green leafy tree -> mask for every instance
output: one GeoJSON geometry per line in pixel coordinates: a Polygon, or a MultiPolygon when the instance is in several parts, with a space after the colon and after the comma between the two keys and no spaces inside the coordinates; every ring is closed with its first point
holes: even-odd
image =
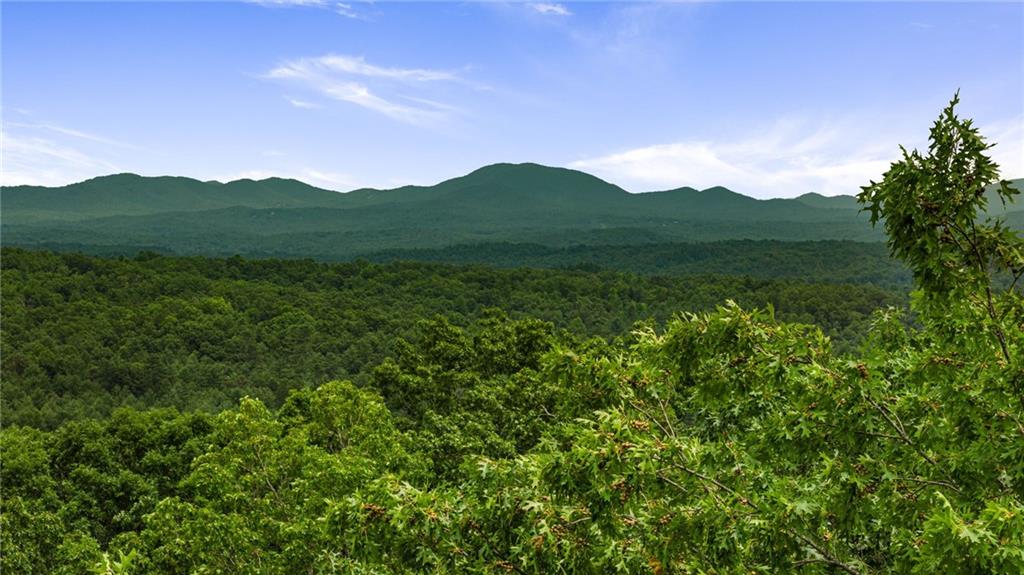
{"type": "Polygon", "coordinates": [[[883,221],[892,253],[907,264],[913,273],[922,300],[919,308],[932,322],[958,337],[960,345],[970,345],[980,331],[990,333],[995,339],[1006,362],[1019,353],[1007,336],[1010,330],[1021,330],[1021,293],[1016,289],[1024,269],[1024,242],[1017,232],[998,219],[982,218],[991,196],[1002,202],[1010,202],[1018,192],[1008,181],[999,179],[998,166],[986,153],[994,144],[988,143],[969,119],[962,119],[954,112],[960,98],[957,93],[931,128],[928,153],[901,148],[903,159],[891,166],[881,181],[864,187],[858,199],[870,213],[872,223],[883,221]],[[1011,275],[1009,286],[998,294],[992,277],[1002,273],[1011,275]]]}
{"type": "Polygon", "coordinates": [[[146,571],[164,573],[205,571],[220,572],[285,573],[304,572],[334,546],[325,537],[321,519],[332,501],[346,496],[364,483],[392,471],[410,479],[422,477],[426,465],[411,458],[382,401],[374,392],[359,389],[347,382],[331,382],[313,391],[295,393],[278,418],[257,400],[245,399],[238,408],[219,415],[208,451],[193,462],[191,472],[182,480],[178,496],[164,499],[147,519],[138,544],[145,548],[146,571]]]}

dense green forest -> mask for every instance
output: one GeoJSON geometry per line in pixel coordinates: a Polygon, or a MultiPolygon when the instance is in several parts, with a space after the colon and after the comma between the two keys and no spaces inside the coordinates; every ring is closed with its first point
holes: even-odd
{"type": "Polygon", "coordinates": [[[560,247],[531,244],[492,243],[461,245],[438,249],[398,250],[377,252],[364,257],[371,261],[423,261],[485,264],[503,267],[568,268],[593,270],[610,269],[649,275],[685,276],[713,274],[762,278],[780,278],[819,282],[868,284],[905,291],[912,286],[910,271],[897,260],[891,259],[886,244],[842,241],[787,242],[767,240],[733,240],[716,242],[625,245],[579,245],[560,247]]]}
{"type": "Polygon", "coordinates": [[[594,573],[1024,574],[1024,292],[1024,241],[1015,230],[983,217],[989,193],[1005,199],[1017,194],[985,153],[989,147],[969,121],[955,116],[956,98],[935,123],[927,152],[910,151],[858,197],[872,223],[885,230],[890,250],[914,277],[909,312],[893,306],[905,300],[877,286],[726,277],[649,277],[609,271],[501,269],[421,263],[351,263],[141,255],[114,259],[9,249],[3,250],[3,485],[0,569],[13,573],[251,573],[255,574],[594,573]]]}
{"type": "MultiPolygon", "coordinates": [[[[885,244],[844,241],[815,241],[729,240],[716,242],[554,246],[503,242],[453,245],[445,248],[386,250],[364,254],[355,260],[335,257],[329,254],[309,255],[309,259],[321,261],[430,262],[457,264],[480,264],[510,268],[548,268],[592,271],[611,270],[647,275],[680,277],[716,275],[739,276],[764,279],[790,279],[814,282],[868,284],[906,292],[912,285],[909,269],[891,257],[885,244]]],[[[67,253],[81,253],[103,256],[134,256],[145,252],[173,255],[173,251],[153,246],[123,245],[96,245],[62,242],[43,242],[32,248],[67,253]]],[[[258,253],[248,250],[249,257],[274,258],[272,254],[258,253]]]]}
{"type": "Polygon", "coordinates": [[[324,264],[306,260],[262,260],[164,257],[153,254],[118,259],[6,249],[2,252],[4,391],[2,399],[5,422],[50,427],[83,414],[102,416],[117,406],[173,406],[183,409],[222,410],[248,395],[278,407],[290,390],[344,377],[365,384],[369,370],[394,351],[395,339],[415,333],[418,319],[443,318],[463,328],[490,316],[532,317],[548,322],[547,333],[565,339],[622,336],[638,321],[664,322],[680,311],[707,310],[730,298],[747,307],[773,306],[782,320],[818,324],[846,350],[866,331],[873,309],[906,303],[905,295],[876,287],[718,276],[644,277],[611,271],[500,269],[416,263],[374,263],[324,264]]]}

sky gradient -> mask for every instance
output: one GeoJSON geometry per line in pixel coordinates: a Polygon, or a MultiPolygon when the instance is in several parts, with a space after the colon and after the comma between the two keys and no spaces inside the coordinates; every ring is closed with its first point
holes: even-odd
{"type": "Polygon", "coordinates": [[[723,185],[753,197],[792,197],[808,192],[853,194],[898,156],[898,146],[923,147],[929,126],[956,90],[961,90],[961,113],[972,118],[996,146],[993,153],[1007,177],[1024,177],[1024,3],[884,3],[451,3],[292,1],[246,3],[1,3],[3,184],[60,185],[118,171],[224,180],[284,176],[335,190],[435,183],[490,163],[527,161],[582,169],[633,191],[723,185]]]}

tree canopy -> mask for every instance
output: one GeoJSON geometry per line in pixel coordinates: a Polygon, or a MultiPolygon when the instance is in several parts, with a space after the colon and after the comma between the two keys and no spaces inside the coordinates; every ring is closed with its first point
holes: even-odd
{"type": "MultiPolygon", "coordinates": [[[[955,98],[934,129],[930,153],[909,152],[860,198],[891,231],[890,247],[915,273],[914,322],[896,307],[878,309],[854,352],[839,352],[819,326],[783,321],[770,308],[748,309],[730,301],[710,310],[680,313],[663,322],[642,322],[617,339],[563,335],[541,320],[489,310],[464,327],[437,317],[414,323],[360,383],[345,380],[289,389],[279,407],[249,396],[219,413],[121,407],[106,417],[74,419],[50,431],[15,425],[0,430],[3,461],[2,570],[21,573],[502,573],[619,573],[996,574],[1024,573],[1024,303],[1013,279],[1003,287],[998,274],[1020,275],[1020,239],[994,222],[978,221],[978,188],[997,178],[979,135],[954,115],[955,98]]],[[[306,346],[302,313],[280,319],[281,346],[306,346]]],[[[223,310],[231,303],[213,297],[201,305],[223,310]]],[[[65,265],[97,264],[46,256],[65,265]]],[[[214,354],[231,339],[210,345],[214,354]]]]}

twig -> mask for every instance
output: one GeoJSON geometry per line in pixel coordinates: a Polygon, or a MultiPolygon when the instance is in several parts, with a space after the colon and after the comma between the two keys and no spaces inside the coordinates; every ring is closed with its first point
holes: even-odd
{"type": "Polygon", "coordinates": [[[956,486],[946,481],[923,479],[919,478],[903,477],[899,477],[898,480],[913,482],[928,485],[941,486],[952,490],[958,493],[962,493],[962,490],[956,486]]]}
{"type": "Polygon", "coordinates": [[[865,396],[869,402],[886,420],[895,431],[900,435],[900,439],[913,449],[929,463],[934,466],[938,465],[930,456],[921,449],[910,439],[897,415],[889,411],[868,396],[865,396]]]}
{"type": "Polygon", "coordinates": [[[671,437],[675,438],[676,437],[674,429],[672,425],[666,409],[664,400],[659,400],[659,404],[661,408],[664,417],[667,425],[671,433],[671,437]]]}

